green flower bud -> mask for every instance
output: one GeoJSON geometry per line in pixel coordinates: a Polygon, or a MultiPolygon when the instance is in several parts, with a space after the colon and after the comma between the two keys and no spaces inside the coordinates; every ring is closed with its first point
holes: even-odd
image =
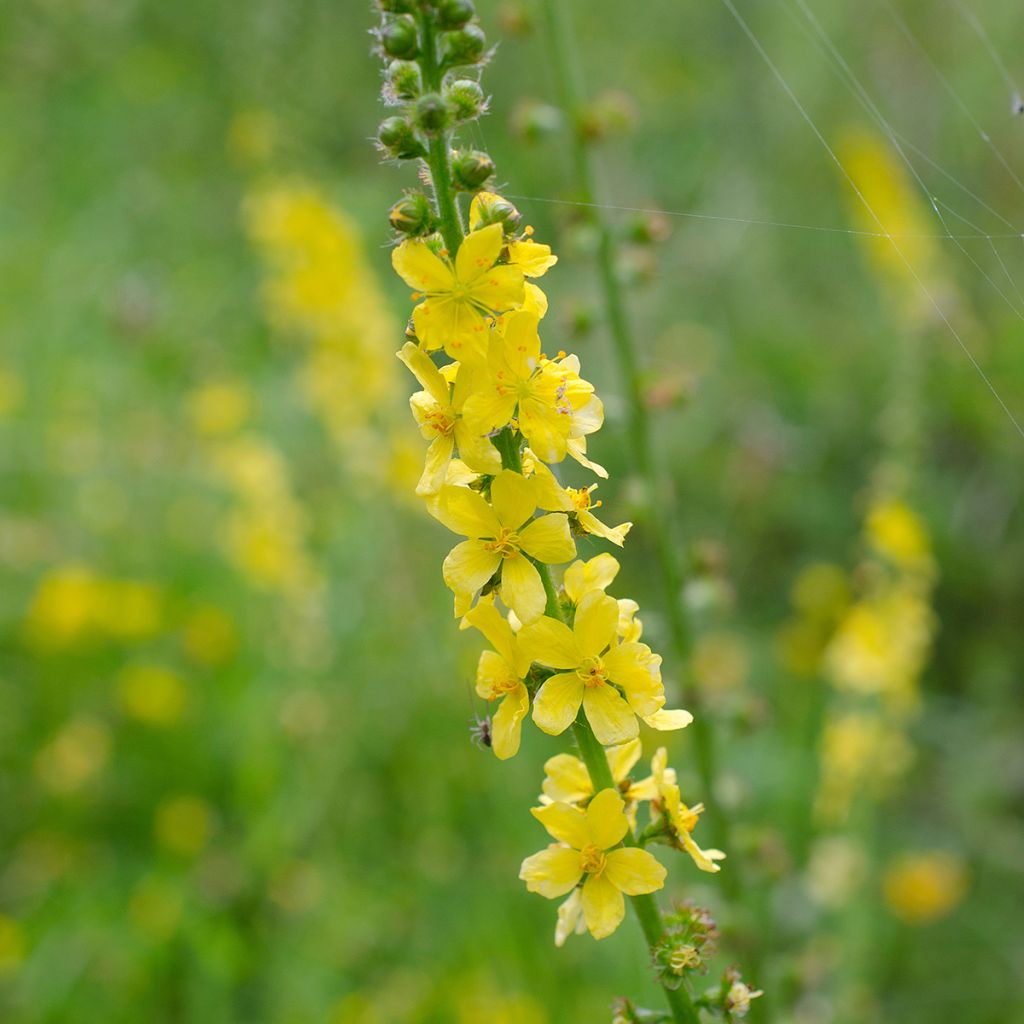
{"type": "Polygon", "coordinates": [[[419,40],[415,22],[410,15],[401,15],[387,22],[381,29],[379,35],[381,45],[385,53],[391,57],[403,59],[410,59],[416,56],[419,50],[419,40]]]}
{"type": "Polygon", "coordinates": [[[422,192],[414,192],[405,196],[390,208],[388,218],[391,226],[397,231],[410,236],[417,236],[430,233],[433,228],[433,213],[429,200],[422,192]]]}
{"type": "Polygon", "coordinates": [[[420,70],[417,64],[411,61],[399,60],[393,60],[388,67],[386,81],[391,94],[396,98],[402,100],[408,100],[416,98],[421,90],[421,79],[420,70]]]}
{"type": "Polygon", "coordinates": [[[481,87],[477,82],[466,79],[459,79],[450,83],[446,88],[444,93],[445,99],[451,110],[453,118],[457,121],[465,121],[474,119],[482,113],[486,105],[485,95],[481,87]]]}
{"type": "Polygon", "coordinates": [[[389,13],[411,13],[414,9],[414,0],[377,0],[378,6],[382,11],[389,13]]]}
{"type": "Polygon", "coordinates": [[[437,19],[443,29],[455,29],[460,28],[474,16],[475,10],[472,0],[442,0],[437,6],[437,19]]]}
{"type": "Polygon", "coordinates": [[[443,98],[434,92],[422,96],[416,104],[414,116],[418,127],[428,135],[435,135],[444,130],[449,122],[449,110],[443,98]]]}
{"type": "Polygon", "coordinates": [[[496,223],[502,223],[505,233],[509,233],[517,228],[521,220],[521,215],[517,208],[510,202],[502,197],[494,195],[488,199],[483,196],[477,198],[475,208],[480,219],[479,228],[496,223]]]}
{"type": "Polygon", "coordinates": [[[493,159],[487,154],[480,151],[467,151],[454,156],[452,163],[452,173],[454,182],[457,188],[464,191],[473,192],[479,190],[484,184],[495,172],[496,168],[493,159]]]}
{"type": "Polygon", "coordinates": [[[477,63],[483,58],[486,42],[486,38],[482,30],[474,24],[468,24],[459,30],[445,33],[442,38],[442,63],[447,68],[463,65],[469,65],[477,63]]]}
{"type": "Polygon", "coordinates": [[[378,140],[382,148],[392,157],[399,159],[412,159],[425,155],[425,148],[416,136],[412,126],[406,118],[399,116],[393,116],[384,120],[378,128],[378,140]]]}

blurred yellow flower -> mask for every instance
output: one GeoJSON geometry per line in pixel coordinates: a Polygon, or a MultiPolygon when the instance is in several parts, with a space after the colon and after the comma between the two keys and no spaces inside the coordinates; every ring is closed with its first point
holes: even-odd
{"type": "Polygon", "coordinates": [[[194,857],[206,846],[212,831],[212,812],[208,803],[198,796],[186,794],[168,798],[158,806],[154,821],[154,835],[159,844],[170,852],[187,857],[194,857]]]}
{"type": "Polygon", "coordinates": [[[953,853],[934,850],[902,855],[889,865],[884,875],[884,891],[886,902],[893,914],[906,923],[916,925],[930,924],[947,916],[961,902],[968,888],[968,875],[965,863],[953,853]]]}
{"type": "Polygon", "coordinates": [[[21,924],[13,918],[0,914],[0,978],[8,977],[17,972],[27,955],[27,941],[21,924]]]}
{"type": "Polygon", "coordinates": [[[165,667],[153,664],[137,664],[126,666],[121,672],[118,679],[118,694],[121,707],[129,716],[152,725],[164,726],[172,725],[181,719],[187,705],[187,691],[184,681],[176,674],[165,667]]]}
{"type": "Polygon", "coordinates": [[[205,665],[214,666],[220,665],[230,660],[238,646],[238,630],[232,618],[223,610],[214,605],[206,604],[195,608],[184,621],[183,644],[186,654],[195,661],[205,665]]]}
{"type": "Polygon", "coordinates": [[[234,433],[243,426],[250,412],[252,401],[251,393],[243,384],[236,382],[220,382],[207,384],[188,395],[186,406],[193,429],[201,435],[216,436],[234,433]]]}
{"type": "Polygon", "coordinates": [[[598,940],[614,933],[624,916],[624,894],[637,895],[656,891],[663,886],[667,871],[647,850],[619,846],[629,829],[623,801],[614,790],[606,789],[595,795],[585,812],[560,801],[531,810],[558,843],[524,860],[519,877],[526,882],[528,890],[552,899],[567,895],[585,878],[580,896],[580,907],[590,933],[598,940]]]}
{"type": "Polygon", "coordinates": [[[922,521],[908,505],[898,500],[883,500],[872,505],[867,516],[867,532],[870,542],[878,552],[903,568],[910,569],[929,570],[932,566],[932,558],[928,534],[922,521]]]}
{"type": "Polygon", "coordinates": [[[35,771],[42,784],[57,793],[68,794],[78,791],[98,776],[105,766],[110,753],[111,739],[107,726],[100,720],[90,716],[82,715],[71,720],[38,753],[35,760],[35,771]]]}
{"type": "Polygon", "coordinates": [[[697,639],[692,657],[692,669],[695,680],[707,692],[727,692],[740,688],[746,681],[750,665],[749,653],[742,637],[735,632],[722,630],[703,634],[697,639]]]}

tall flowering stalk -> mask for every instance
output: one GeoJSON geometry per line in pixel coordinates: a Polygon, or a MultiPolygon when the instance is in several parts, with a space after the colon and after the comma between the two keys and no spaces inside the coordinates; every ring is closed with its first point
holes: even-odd
{"type": "Polygon", "coordinates": [[[392,254],[393,268],[411,289],[414,306],[399,357],[422,387],[411,399],[412,412],[429,447],[416,491],[430,514],[459,537],[441,570],[463,629],[477,629],[491,646],[479,656],[476,691],[497,706],[486,740],[501,760],[516,755],[527,719],[550,736],[571,733],[577,750],[548,760],[540,805],[532,812],[554,842],[522,862],[520,877],[532,892],[561,901],[554,933],[557,946],[578,930],[602,939],[619,928],[629,896],[670,1008],[668,1015],[620,1003],[615,1020],[697,1021],[700,1006],[730,1019],[744,1015],[754,994],[730,968],[719,987],[694,996],[689,983],[711,952],[713,925],[701,911],[683,904],[665,918],[652,894],[663,887],[667,871],[645,847],[655,842],[686,852],[701,871],[719,872],[722,851],[701,849],[693,836],[703,805],[686,805],[663,747],[653,755],[649,777],[634,782],[629,773],[641,756],[640,721],[657,730],[683,729],[693,718],[687,711],[666,709],[660,657],[643,642],[637,603],[608,595],[620,565],[609,553],[577,560],[577,539],[590,535],[622,547],[631,523],[609,526],[595,515],[594,484],[565,486],[554,469],[569,460],[602,479],[608,473],[588,456],[588,440],[603,424],[603,406],[574,354],[546,354],[539,332],[549,304],[537,282],[557,261],[549,246],[536,241],[513,204],[486,188],[496,169],[488,154],[454,145],[454,132],[487,109],[478,71],[490,56],[470,0],[378,0],[383,19],[376,35],[386,64],[383,99],[396,110],[378,129],[379,148],[391,159],[418,161],[430,191],[410,190],[389,212],[400,239],[392,254]],[[565,565],[560,586],[552,572],[565,565]]]}

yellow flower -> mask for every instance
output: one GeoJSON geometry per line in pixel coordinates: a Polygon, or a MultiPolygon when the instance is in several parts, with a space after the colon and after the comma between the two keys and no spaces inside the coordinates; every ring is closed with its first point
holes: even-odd
{"type": "Polygon", "coordinates": [[[533,711],[533,719],[543,731],[556,736],[568,728],[582,707],[598,740],[605,745],[624,742],[639,734],[635,715],[651,716],[666,703],[658,666],[652,659],[650,648],[640,643],[619,643],[617,633],[619,610],[616,600],[598,591],[586,595],[578,607],[572,629],[554,618],[543,617],[520,632],[520,642],[534,660],[559,671],[545,681],[536,695],[533,711]]]}
{"type": "Polygon", "coordinates": [[[500,595],[505,605],[513,610],[523,623],[533,622],[543,614],[546,598],[540,575],[530,559],[550,564],[564,563],[576,555],[566,516],[554,513],[532,519],[536,504],[531,483],[511,470],[502,470],[493,479],[490,490],[491,504],[470,488],[445,486],[428,503],[428,509],[434,517],[454,532],[470,538],[456,546],[443,563],[444,582],[458,595],[476,594],[501,568],[500,595]]]}
{"type": "Polygon", "coordinates": [[[883,500],[875,503],[869,511],[867,519],[867,534],[872,545],[883,555],[899,566],[910,569],[928,570],[933,564],[927,531],[922,521],[910,507],[898,500],[883,500]]]}
{"type": "Polygon", "coordinates": [[[928,924],[947,916],[963,898],[968,884],[967,871],[961,859],[953,854],[943,851],[926,851],[901,856],[887,869],[884,880],[885,899],[893,913],[906,923],[918,925],[928,924]]]}
{"type": "Polygon", "coordinates": [[[530,670],[530,659],[521,649],[510,625],[490,600],[482,600],[464,616],[461,629],[471,625],[480,630],[496,650],[481,652],[477,669],[476,692],[485,699],[491,701],[501,698],[502,702],[492,721],[492,748],[499,759],[509,759],[517,753],[520,745],[521,725],[529,709],[529,695],[523,679],[530,670]]]}
{"type": "Polygon", "coordinates": [[[566,455],[575,410],[584,408],[592,399],[593,386],[578,376],[578,361],[568,365],[568,358],[555,362],[541,356],[537,314],[523,310],[504,318],[502,333],[492,338],[486,366],[481,371],[473,394],[466,403],[465,414],[479,434],[503,427],[516,419],[520,431],[540,458],[549,462],[561,461],[566,455]]]}
{"type": "Polygon", "coordinates": [[[488,328],[487,317],[522,306],[524,298],[523,271],[517,266],[495,266],[503,246],[502,227],[494,224],[468,235],[461,244],[453,264],[436,255],[426,243],[418,240],[406,240],[394,250],[392,260],[395,270],[407,284],[426,297],[412,312],[416,335],[428,351],[443,347],[453,359],[482,362],[487,354],[488,328]]]}
{"type": "Polygon", "coordinates": [[[597,485],[584,488],[565,488],[560,485],[552,472],[544,463],[534,458],[533,465],[535,485],[539,507],[549,511],[562,511],[568,513],[571,519],[583,533],[599,536],[621,547],[632,525],[630,521],[615,527],[610,527],[601,522],[590,509],[600,507],[601,501],[594,502],[591,496],[597,485]]]}
{"type": "Polygon", "coordinates": [[[610,788],[596,794],[585,812],[560,801],[531,811],[558,843],[524,860],[519,877],[527,883],[528,890],[552,899],[567,895],[584,879],[580,896],[580,906],[589,931],[598,940],[613,933],[624,917],[624,895],[638,895],[653,892],[663,887],[666,871],[648,851],[618,845],[629,830],[622,799],[610,788]]]}
{"type": "Polygon", "coordinates": [[[411,396],[410,404],[421,433],[430,442],[423,471],[415,491],[423,496],[437,493],[445,480],[449,465],[457,448],[459,457],[467,466],[479,473],[494,474],[501,469],[500,455],[487,437],[474,431],[462,414],[463,406],[473,385],[473,374],[457,363],[439,370],[428,355],[409,341],[397,355],[425,389],[411,396]],[[449,375],[454,375],[454,385],[449,383],[449,375]]]}
{"type": "Polygon", "coordinates": [[[120,703],[126,714],[148,724],[158,726],[170,726],[179,721],[185,712],[188,698],[185,683],[179,676],[162,666],[151,664],[129,665],[120,672],[118,683],[120,703]]]}
{"type": "Polygon", "coordinates": [[[711,873],[718,872],[721,866],[714,862],[725,859],[725,853],[716,849],[702,850],[693,839],[691,834],[705,805],[699,804],[689,807],[682,802],[675,771],[667,765],[667,750],[659,747],[651,763],[652,773],[649,778],[636,784],[634,790],[640,800],[650,800],[652,812],[664,813],[677,846],[689,854],[697,866],[703,871],[711,873]]]}
{"type": "MultiPolygon", "coordinates": [[[[594,793],[593,784],[583,761],[567,753],[560,753],[548,759],[543,766],[546,774],[542,787],[542,804],[558,801],[574,804],[585,803],[594,793]]],[[[628,805],[631,801],[631,786],[624,791],[621,786],[627,779],[631,770],[641,756],[642,749],[640,739],[634,739],[622,744],[606,748],[605,752],[613,778],[623,794],[628,805]]]]}
{"type": "Polygon", "coordinates": [[[563,585],[566,595],[575,608],[585,595],[593,591],[605,592],[617,575],[620,569],[618,561],[610,553],[602,553],[585,562],[581,560],[576,561],[566,568],[563,577],[563,585]]]}

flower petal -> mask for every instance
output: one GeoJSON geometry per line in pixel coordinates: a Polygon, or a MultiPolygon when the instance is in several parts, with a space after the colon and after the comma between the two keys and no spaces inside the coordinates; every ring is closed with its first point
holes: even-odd
{"type": "Polygon", "coordinates": [[[550,735],[559,735],[569,727],[576,717],[583,698],[583,681],[576,672],[554,674],[542,684],[534,699],[533,710],[533,719],[537,726],[550,735]]]}
{"type": "Polygon", "coordinates": [[[597,793],[588,806],[586,813],[586,819],[589,841],[603,850],[608,850],[622,841],[628,829],[628,824],[624,811],[624,802],[615,789],[607,788],[597,793]]]}
{"type": "Polygon", "coordinates": [[[502,569],[500,591],[501,598],[505,605],[515,611],[521,622],[527,624],[536,620],[543,615],[546,604],[546,596],[541,578],[536,568],[525,555],[520,553],[502,560],[502,569]]]}
{"type": "Polygon", "coordinates": [[[551,247],[545,244],[535,242],[529,239],[511,241],[508,246],[510,263],[520,266],[526,276],[535,278],[541,276],[552,266],[557,263],[558,257],[552,254],[551,247]]]}
{"type": "Polygon", "coordinates": [[[639,731],[635,714],[626,702],[612,686],[603,683],[596,687],[587,687],[583,695],[583,705],[588,720],[599,742],[608,745],[624,742],[637,736],[639,731]]]}
{"type": "Polygon", "coordinates": [[[443,484],[446,476],[448,466],[451,460],[454,448],[454,443],[451,436],[438,436],[430,444],[426,454],[424,468],[415,490],[416,494],[420,496],[429,496],[437,493],[443,484]]]}
{"type": "Polygon", "coordinates": [[[507,665],[511,668],[516,660],[514,637],[511,627],[505,618],[498,610],[491,600],[482,600],[466,614],[459,628],[471,626],[479,630],[493,646],[507,665]]]}
{"type": "Polygon", "coordinates": [[[505,760],[514,756],[519,751],[522,722],[529,710],[529,696],[526,687],[521,684],[516,689],[509,692],[502,702],[492,721],[492,748],[498,759],[505,760]]]}
{"type": "Polygon", "coordinates": [[[498,349],[500,356],[499,362],[504,362],[515,377],[521,380],[527,380],[538,366],[540,362],[541,342],[537,331],[539,319],[535,314],[525,311],[517,311],[504,318],[504,334],[498,349]]]}
{"type": "Polygon", "coordinates": [[[605,591],[619,572],[620,564],[611,554],[602,553],[585,562],[576,561],[565,570],[563,581],[566,593],[574,604],[578,604],[585,594],[595,590],[605,591]]]}
{"type": "Polygon", "coordinates": [[[553,845],[527,858],[522,862],[519,878],[526,882],[528,891],[538,893],[550,899],[558,898],[571,891],[582,876],[579,853],[566,847],[553,845]]]}
{"type": "Polygon", "coordinates": [[[396,355],[414,375],[421,385],[441,407],[447,407],[450,402],[449,386],[437,367],[427,354],[418,345],[408,341],[396,355]]]}
{"type": "MultiPolygon", "coordinates": [[[[617,638],[618,604],[614,599],[600,591],[595,590],[585,595],[579,604],[574,621],[574,632],[579,649],[585,657],[597,657],[617,638]]],[[[612,678],[610,666],[606,665],[612,678]]]]}
{"type": "Polygon", "coordinates": [[[493,509],[479,493],[467,487],[443,486],[435,498],[427,501],[427,510],[436,519],[453,532],[472,538],[492,538],[497,536],[500,531],[501,525],[493,509]]]}
{"type": "Polygon", "coordinates": [[[581,896],[580,891],[576,888],[559,907],[557,913],[557,922],[555,936],[555,947],[561,947],[572,932],[578,930],[582,909],[581,896]]]}
{"type": "Polygon", "coordinates": [[[525,477],[511,470],[503,469],[495,477],[491,485],[491,501],[494,512],[502,526],[512,530],[518,530],[532,515],[536,507],[533,485],[525,477]]]}
{"type": "Polygon", "coordinates": [[[451,268],[423,242],[414,240],[406,240],[392,251],[392,265],[396,272],[408,286],[418,291],[430,293],[449,291],[455,285],[451,268]]]}
{"type": "Polygon", "coordinates": [[[534,520],[520,532],[520,543],[523,550],[537,560],[547,564],[559,564],[573,558],[576,553],[575,543],[572,538],[567,517],[560,513],[549,513],[534,520]]]}
{"type": "Polygon", "coordinates": [[[720,850],[714,849],[703,850],[693,839],[691,835],[684,831],[679,835],[684,847],[700,870],[710,873],[715,873],[721,870],[720,865],[714,862],[725,859],[726,854],[720,850]]]}
{"type": "Polygon", "coordinates": [[[572,630],[559,620],[546,616],[523,628],[519,635],[519,644],[532,659],[554,669],[568,669],[577,667],[584,658],[578,649],[572,630]]]}
{"type": "Polygon", "coordinates": [[[534,486],[537,506],[547,511],[571,512],[575,510],[574,502],[566,490],[558,482],[551,470],[528,449],[527,455],[531,457],[533,465],[533,474],[531,478],[534,486]]]}
{"type": "Polygon", "coordinates": [[[550,799],[572,803],[579,802],[588,798],[593,794],[593,785],[585,765],[581,760],[567,753],[561,753],[551,757],[544,763],[545,777],[542,787],[543,794],[550,799]]]}
{"type": "Polygon", "coordinates": [[[688,711],[681,709],[660,709],[653,714],[644,717],[644,722],[652,728],[662,731],[670,731],[684,728],[693,722],[693,715],[688,711]]]}
{"type": "Polygon", "coordinates": [[[650,852],[635,848],[622,848],[609,851],[606,855],[605,877],[618,889],[628,895],[638,895],[653,892],[662,888],[667,874],[666,870],[650,852]]]}
{"type": "Polygon", "coordinates": [[[458,594],[472,594],[479,590],[496,572],[501,562],[500,555],[486,550],[481,540],[471,539],[456,545],[445,559],[443,565],[443,577],[447,586],[458,594]]]}
{"type": "MultiPolygon", "coordinates": [[[[610,649],[603,659],[609,678],[628,691],[635,689],[641,691],[650,690],[652,685],[660,683],[661,678],[657,663],[652,663],[652,652],[647,645],[637,642],[628,642],[618,644],[610,649]]],[[[616,603],[616,623],[615,632],[617,637],[618,608],[616,603]]]]}
{"type": "Polygon", "coordinates": [[[620,782],[625,779],[642,754],[642,745],[638,738],[625,743],[607,748],[606,753],[612,775],[616,782],[620,782]]]}
{"type": "Polygon", "coordinates": [[[591,875],[585,882],[582,891],[582,907],[588,928],[595,939],[602,939],[612,934],[623,920],[624,914],[624,896],[604,875],[591,875]]]}
{"type": "Polygon", "coordinates": [[[460,283],[468,285],[492,268],[497,260],[503,244],[503,227],[499,224],[493,224],[479,230],[470,232],[461,242],[455,261],[455,271],[460,283]]]}
{"type": "Polygon", "coordinates": [[[587,815],[581,810],[565,802],[555,802],[541,807],[531,808],[531,812],[536,819],[542,823],[552,837],[561,842],[566,843],[577,850],[581,850],[591,841],[587,815]]]}
{"type": "Polygon", "coordinates": [[[454,427],[454,441],[458,448],[459,457],[472,471],[484,474],[496,474],[501,468],[500,455],[487,436],[477,433],[465,419],[458,419],[454,427]]]}

